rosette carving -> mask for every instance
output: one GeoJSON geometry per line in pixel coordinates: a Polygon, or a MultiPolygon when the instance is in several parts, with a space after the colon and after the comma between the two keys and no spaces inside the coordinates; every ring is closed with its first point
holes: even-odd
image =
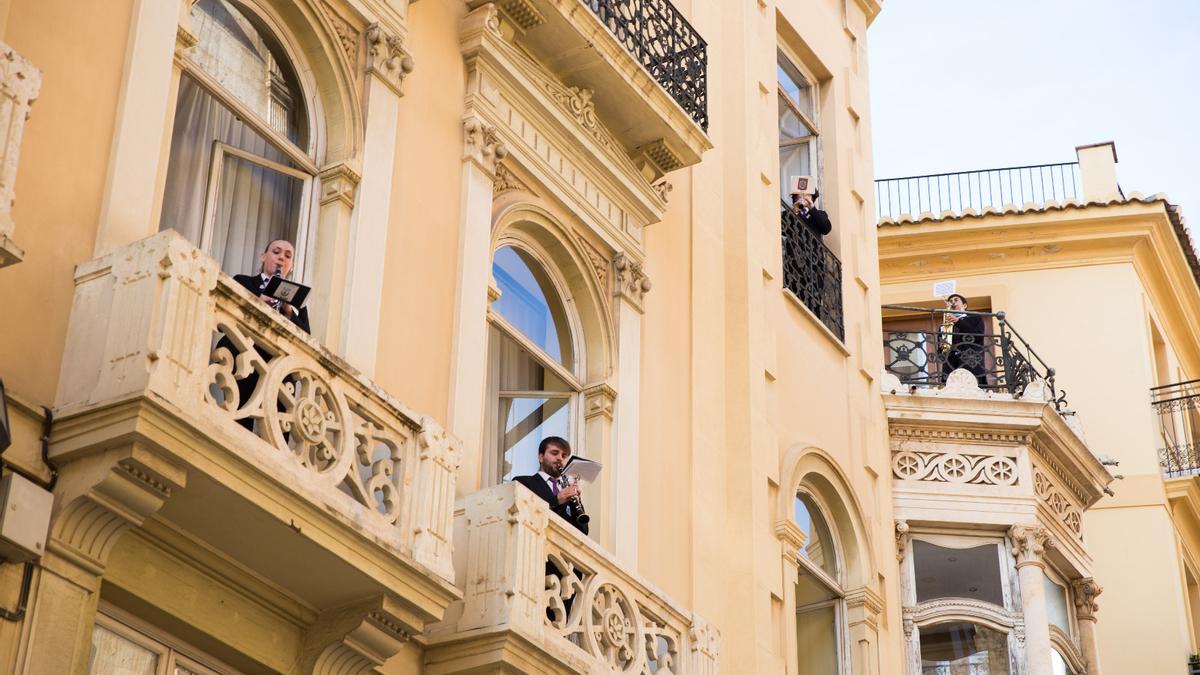
{"type": "Polygon", "coordinates": [[[893,454],[892,468],[895,478],[911,480],[1008,486],[1017,485],[1017,468],[1014,460],[1006,456],[929,452],[903,450],[893,454]]]}

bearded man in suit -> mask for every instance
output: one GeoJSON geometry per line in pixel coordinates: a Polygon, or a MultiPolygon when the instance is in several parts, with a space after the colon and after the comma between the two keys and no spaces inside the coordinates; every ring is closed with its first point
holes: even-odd
{"type": "Polygon", "coordinates": [[[552,511],[586,535],[589,531],[588,522],[580,522],[580,509],[573,504],[574,499],[580,496],[579,486],[575,484],[567,484],[562,473],[571,454],[570,444],[564,439],[556,436],[550,436],[543,439],[539,445],[538,451],[539,471],[531,475],[514,477],[514,480],[525,486],[548,503],[552,511]]]}
{"type": "Polygon", "coordinates": [[[947,376],[955,369],[963,368],[972,373],[981,387],[987,387],[987,377],[985,367],[985,328],[982,316],[977,314],[967,314],[967,299],[962,295],[955,293],[947,297],[946,301],[948,310],[947,320],[952,324],[952,331],[949,351],[946,356],[944,371],[947,376]]]}

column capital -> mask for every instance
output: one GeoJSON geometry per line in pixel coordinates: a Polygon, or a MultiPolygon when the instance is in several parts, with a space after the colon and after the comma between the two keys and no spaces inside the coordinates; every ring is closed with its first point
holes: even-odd
{"type": "Polygon", "coordinates": [[[794,521],[789,518],[781,518],[775,524],[775,534],[784,546],[784,555],[788,562],[794,565],[798,565],[798,559],[805,544],[807,536],[794,521]]]}
{"type": "Polygon", "coordinates": [[[1014,525],[1007,531],[1012,542],[1012,549],[1018,569],[1024,566],[1029,565],[1040,567],[1044,565],[1042,557],[1047,550],[1055,546],[1054,539],[1045,528],[1038,526],[1014,525]]]}
{"type": "Polygon", "coordinates": [[[601,383],[584,389],[585,405],[585,418],[589,419],[601,414],[611,420],[613,416],[614,403],[616,396],[615,390],[605,383],[601,383]]]}
{"type": "Polygon", "coordinates": [[[340,162],[322,170],[318,175],[321,180],[320,205],[324,206],[335,201],[340,202],[348,208],[353,209],[355,192],[361,180],[361,174],[345,162],[340,162]]]}
{"type": "Polygon", "coordinates": [[[910,538],[909,535],[910,527],[906,520],[897,520],[895,523],[895,534],[896,556],[897,561],[903,561],[910,538]]]}
{"type": "Polygon", "coordinates": [[[642,264],[620,251],[614,257],[612,262],[614,282],[613,295],[629,301],[640,313],[643,309],[644,296],[649,292],[652,286],[651,281],[642,268],[642,264]]]}
{"type": "Polygon", "coordinates": [[[367,58],[365,70],[367,74],[376,76],[399,96],[403,95],[402,86],[405,79],[414,69],[413,59],[404,48],[401,37],[389,32],[379,24],[370,24],[365,33],[367,48],[367,58]]]}
{"type": "Polygon", "coordinates": [[[1073,580],[1071,586],[1077,617],[1081,620],[1096,621],[1096,613],[1099,608],[1096,598],[1102,593],[1103,589],[1092,577],[1073,580]]]}
{"type": "Polygon", "coordinates": [[[469,116],[463,121],[464,137],[464,160],[474,162],[482,168],[494,179],[498,161],[507,156],[509,152],[507,147],[500,138],[495,127],[474,116],[469,116]]]}

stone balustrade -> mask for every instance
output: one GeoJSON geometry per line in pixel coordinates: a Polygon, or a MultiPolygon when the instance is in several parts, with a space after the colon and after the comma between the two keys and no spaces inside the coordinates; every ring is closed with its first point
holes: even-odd
{"type": "MultiPolygon", "coordinates": [[[[71,419],[120,400],[141,397],[167,409],[202,444],[223,449],[217,462],[242,462],[239,471],[248,482],[288,491],[293,497],[332,512],[348,529],[364,533],[385,548],[406,556],[448,581],[452,575],[450,544],[459,444],[436,421],[413,412],[220,271],[217,263],[172,231],[165,231],[80,266],[57,407],[61,418],[71,419]]],[[[69,453],[70,441],[65,441],[59,453],[69,453]]]]}
{"type": "Polygon", "coordinates": [[[519,484],[507,483],[462,498],[455,521],[455,567],[458,586],[464,591],[463,601],[449,608],[446,621],[429,629],[430,645],[426,660],[433,673],[463,672],[482,663],[507,664],[532,672],[700,673],[715,673],[720,639],[718,630],[618,563],[611,554],[550,512],[545,502],[519,484]]]}

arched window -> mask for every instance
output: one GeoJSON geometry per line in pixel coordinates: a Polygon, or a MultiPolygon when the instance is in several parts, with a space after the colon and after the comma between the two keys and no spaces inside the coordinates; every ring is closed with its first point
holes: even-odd
{"type": "Polygon", "coordinates": [[[921,627],[921,675],[954,675],[961,673],[1000,675],[1009,673],[1009,661],[1008,638],[1006,634],[975,623],[961,622],[952,622],[921,627]]]}
{"type": "Polygon", "coordinates": [[[581,389],[577,369],[575,339],[562,288],[532,250],[519,245],[503,245],[494,253],[492,273],[501,296],[491,304],[489,338],[489,388],[493,408],[490,412],[495,463],[490,480],[510,480],[513,476],[533,474],[538,470],[537,446],[546,436],[561,436],[576,445],[574,420],[577,396],[581,389]]]}
{"type": "Polygon", "coordinates": [[[813,496],[804,492],[798,492],[794,502],[794,520],[806,537],[800,552],[796,589],[796,628],[799,675],[835,675],[846,671],[844,666],[845,622],[844,593],[840,563],[840,546],[835,532],[813,496]]]}
{"type": "Polygon", "coordinates": [[[296,245],[296,277],[302,277],[312,234],[309,230],[313,178],[317,172],[310,112],[301,82],[287,50],[262,17],[245,4],[231,0],[196,0],[191,9],[191,28],[199,41],[184,52],[159,229],[173,228],[215,257],[228,274],[257,272],[259,255],[272,240],[285,239],[296,245]]]}

